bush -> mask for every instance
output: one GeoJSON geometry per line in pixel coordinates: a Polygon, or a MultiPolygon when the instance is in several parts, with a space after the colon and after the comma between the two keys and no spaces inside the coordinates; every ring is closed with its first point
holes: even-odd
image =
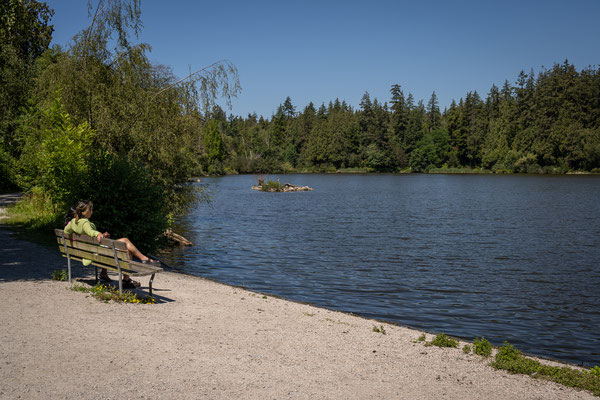
{"type": "Polygon", "coordinates": [[[265,183],[261,186],[261,190],[263,191],[270,192],[278,192],[282,190],[282,186],[280,182],[279,181],[275,181],[269,180],[269,181],[265,183]]]}
{"type": "Polygon", "coordinates": [[[478,339],[480,338],[476,338],[473,343],[473,345],[474,353],[480,355],[484,357],[488,357],[491,355],[492,351],[492,347],[489,341],[484,338],[478,339]]]}
{"type": "Polygon", "coordinates": [[[108,231],[113,239],[128,237],[142,251],[153,251],[162,244],[160,238],[169,224],[167,193],[160,184],[154,181],[151,172],[138,163],[123,157],[105,155],[98,156],[91,160],[89,172],[81,198],[93,200],[94,206],[94,214],[92,218],[99,231],[108,231]]]}
{"type": "Polygon", "coordinates": [[[442,333],[436,336],[432,341],[428,343],[431,347],[431,345],[441,347],[457,348],[458,346],[458,341],[449,337],[446,334],[442,333]]]}

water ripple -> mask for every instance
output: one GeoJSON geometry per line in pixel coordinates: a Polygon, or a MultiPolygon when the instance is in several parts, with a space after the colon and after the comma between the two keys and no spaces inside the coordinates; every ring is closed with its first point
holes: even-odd
{"type": "Polygon", "coordinates": [[[442,332],[470,339],[483,335],[497,345],[507,340],[525,352],[587,365],[599,364],[600,288],[600,177],[392,175],[294,175],[279,177],[283,181],[314,187],[314,192],[279,194],[259,193],[248,188],[257,181],[255,176],[238,176],[204,180],[212,188],[214,200],[212,207],[200,205],[181,219],[179,230],[197,245],[187,250],[175,249],[167,261],[184,272],[301,301],[436,332],[442,332]]]}

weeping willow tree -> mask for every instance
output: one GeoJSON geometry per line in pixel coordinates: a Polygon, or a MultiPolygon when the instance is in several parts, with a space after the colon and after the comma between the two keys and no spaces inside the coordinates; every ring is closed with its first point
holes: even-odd
{"type": "MultiPolygon", "coordinates": [[[[54,173],[80,174],[78,189],[58,191],[67,195],[53,200],[58,209],[63,208],[76,198],[89,197],[114,205],[97,208],[97,217],[112,226],[124,218],[157,221],[156,215],[164,216],[155,230],[145,229],[156,234],[167,225],[170,216],[183,210],[192,196],[185,183],[198,169],[203,144],[201,132],[205,123],[204,113],[221,97],[228,103],[241,91],[236,67],[227,60],[213,62],[183,78],[177,78],[168,66],[152,64],[147,56],[152,47],[145,43],[135,43],[142,28],[141,0],[101,0],[88,2],[90,24],[75,36],[67,48],[54,47],[37,60],[37,67],[40,71],[27,117],[23,119],[22,139],[24,150],[31,152],[35,147],[31,142],[41,140],[33,133],[41,130],[64,136],[83,129],[91,131],[84,147],[74,137],[67,140],[77,144],[80,156],[86,161],[77,171],[60,170],[54,173]],[[58,120],[68,120],[71,130],[49,129],[58,120]],[[141,204],[154,209],[154,215],[143,214],[141,204]],[[153,199],[139,200],[146,193],[153,199]],[[118,169],[119,173],[108,180],[106,176],[114,174],[118,169]],[[151,185],[153,190],[144,190],[151,185]]],[[[23,176],[24,189],[64,180],[23,176]]],[[[135,232],[128,232],[125,226],[120,234],[136,238],[135,232]]],[[[22,160],[40,159],[23,154],[22,160]]],[[[22,175],[37,168],[29,166],[22,175]]]]}

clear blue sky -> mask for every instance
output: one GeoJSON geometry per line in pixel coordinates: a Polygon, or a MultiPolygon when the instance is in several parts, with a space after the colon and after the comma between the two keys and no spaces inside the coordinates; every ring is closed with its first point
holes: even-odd
{"type": "MultiPolygon", "coordinates": [[[[435,89],[441,109],[476,89],[484,99],[492,84],[501,85],[507,79],[513,83],[521,69],[539,72],[542,66],[550,67],[567,59],[579,69],[600,64],[600,0],[442,1],[353,1],[224,1],[142,0],[143,32],[138,40],[152,45],[150,57],[153,62],[171,66],[178,77],[222,59],[228,59],[238,67],[242,91],[227,112],[246,117],[251,111],[269,118],[288,95],[299,112],[311,101],[317,105],[338,98],[357,108],[365,91],[382,102],[388,101],[391,84],[400,84],[407,95],[410,91],[416,99],[427,101],[435,89]]],[[[55,10],[53,43],[64,45],[79,31],[90,24],[85,0],[51,0],[47,3],[55,10]]]]}

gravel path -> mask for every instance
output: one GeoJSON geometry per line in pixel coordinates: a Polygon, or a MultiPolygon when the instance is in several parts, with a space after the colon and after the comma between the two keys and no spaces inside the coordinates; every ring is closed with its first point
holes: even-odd
{"type": "MultiPolygon", "coordinates": [[[[0,229],[0,399],[413,399],[594,399],[591,394],[566,388],[556,384],[493,370],[486,361],[476,355],[466,355],[459,349],[443,349],[412,342],[422,334],[416,330],[384,324],[386,335],[372,331],[379,322],[262,295],[195,277],[169,272],[158,274],[154,282],[159,305],[103,303],[82,293],[69,290],[69,283],[50,281],[51,271],[67,267],[57,250],[18,240],[8,230],[0,229]]],[[[78,279],[89,279],[90,275],[77,265],[73,272],[78,279]]]]}

